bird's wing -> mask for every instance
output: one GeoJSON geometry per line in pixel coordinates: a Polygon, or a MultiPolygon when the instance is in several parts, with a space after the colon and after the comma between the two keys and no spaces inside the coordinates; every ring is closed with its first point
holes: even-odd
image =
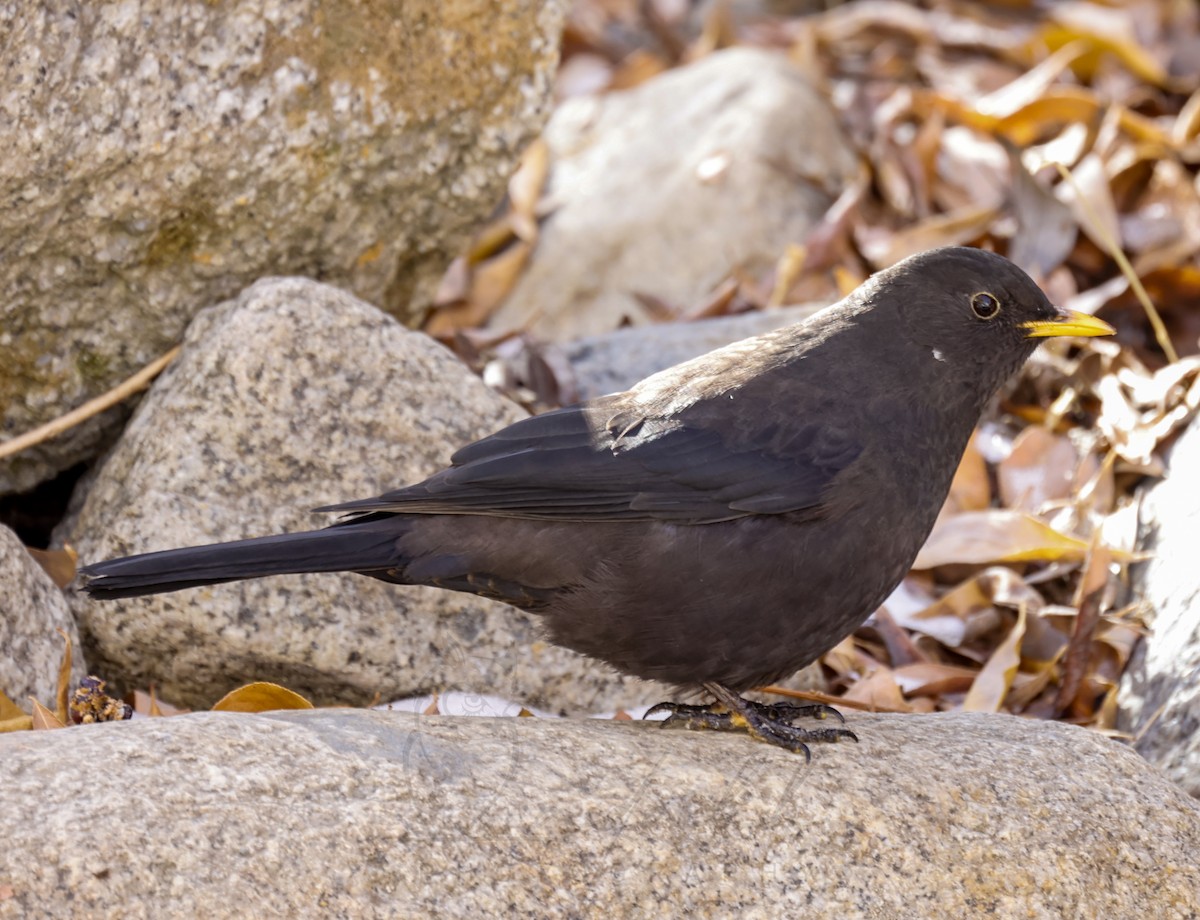
{"type": "Polygon", "coordinates": [[[655,519],[704,524],[754,514],[784,513],[819,508],[829,483],[861,454],[861,446],[837,422],[781,419],[781,424],[730,425],[728,406],[691,406],[688,411],[654,416],[621,395],[525,419],[456,452],[450,467],[421,483],[369,499],[318,509],[323,511],[475,514],[534,519],[609,521],[655,519]]]}

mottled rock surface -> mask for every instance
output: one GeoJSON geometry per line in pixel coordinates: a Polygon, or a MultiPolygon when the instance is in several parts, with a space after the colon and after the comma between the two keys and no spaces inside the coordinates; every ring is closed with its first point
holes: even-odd
{"type": "MultiPolygon", "coordinates": [[[[84,564],[119,555],[325,526],[333,517],[308,512],[315,506],[370,496],[421,479],[444,466],[455,449],[523,416],[523,411],[494,393],[442,346],[342,291],[298,278],[257,282],[237,299],[203,312],[188,330],[183,354],[156,383],[93,483],[68,536],[84,564]]],[[[542,642],[536,620],[501,604],[450,591],[392,586],[362,576],[320,574],[269,578],[129,600],[100,602],[72,596],[93,670],[126,688],[156,684],[165,700],[206,707],[237,684],[271,679],[322,702],[367,702],[378,692],[385,700],[443,688],[493,693],[555,710],[594,711],[652,701],[662,688],[618,676],[606,667],[542,642]]]]}
{"type": "Polygon", "coordinates": [[[660,904],[664,916],[864,918],[1184,918],[1200,916],[1200,807],[1132,751],[1085,729],[996,715],[849,716],[862,743],[818,747],[812,761],[735,736],[666,731],[650,723],[437,717],[381,712],[320,710],[262,715],[204,714],[0,736],[7,804],[0,814],[0,917],[499,916],[645,916],[660,904]]]}
{"type": "Polygon", "coordinates": [[[0,690],[25,710],[29,710],[28,697],[32,696],[45,706],[52,708],[65,644],[57,630],[62,629],[71,640],[73,651],[73,680],[77,681],[85,675],[78,633],[63,593],[27,551],[16,535],[6,527],[0,526],[0,690]]]}
{"type": "Polygon", "coordinates": [[[1121,690],[1122,728],[1140,736],[1136,749],[1194,796],[1200,797],[1200,570],[1197,566],[1200,529],[1200,426],[1194,422],[1178,439],[1167,457],[1168,477],[1149,489],[1141,508],[1142,546],[1154,555],[1149,562],[1135,568],[1132,595],[1148,601],[1151,633],[1141,642],[1124,677],[1121,690]]]}
{"type": "MultiPolygon", "coordinates": [[[[114,385],[173,345],[195,313],[265,275],[302,274],[336,284],[398,315],[410,315],[428,303],[437,280],[476,222],[494,207],[520,151],[543,124],[563,14],[558,0],[389,0],[369,4],[330,0],[243,0],[219,4],[156,0],[138,3],[53,2],[0,4],[0,345],[0,438],[29,430],[114,385]]],[[[94,453],[113,416],[108,415],[0,464],[0,493],[24,489],[94,453]]]]}
{"type": "Polygon", "coordinates": [[[770,271],[789,244],[802,242],[858,168],[856,154],[842,134],[830,106],[781,53],[737,47],[712,54],[691,65],[668,71],[629,91],[568,100],[557,108],[544,133],[553,158],[547,193],[555,209],[545,221],[530,264],[491,323],[498,328],[526,328],[555,342],[616,329],[626,316],[638,323],[646,317],[634,294],[648,294],[687,309],[698,304],[735,268],[754,274],[770,271]]]}

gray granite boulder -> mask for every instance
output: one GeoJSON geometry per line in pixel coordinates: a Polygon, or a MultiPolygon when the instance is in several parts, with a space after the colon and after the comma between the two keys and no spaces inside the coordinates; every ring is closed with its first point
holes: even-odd
{"type": "MultiPolygon", "coordinates": [[[[309,513],[314,506],[373,495],[422,478],[444,466],[453,450],[523,416],[523,411],[494,393],[442,346],[340,290],[297,278],[261,280],[234,300],[203,312],[188,330],[182,355],[155,384],[94,481],[68,535],[83,564],[117,555],[325,526],[332,516],[309,513]]],[[[207,706],[237,684],[254,680],[274,680],[321,702],[365,702],[448,688],[491,693],[550,709],[595,711],[652,700],[662,688],[615,676],[608,668],[542,642],[536,620],[505,606],[465,594],[419,587],[400,588],[357,575],[317,575],[271,578],[122,601],[97,602],[76,593],[72,599],[93,670],[126,689],[155,683],[164,699],[194,707],[207,706]]]]}
{"type": "Polygon", "coordinates": [[[572,376],[571,384],[580,400],[627,389],[642,379],[666,368],[742,339],[765,333],[803,320],[817,312],[827,304],[812,303],[771,310],[693,321],[624,328],[575,340],[561,347],[572,376]]]}
{"type": "Polygon", "coordinates": [[[631,90],[568,100],[557,108],[543,133],[552,154],[548,196],[554,210],[544,222],[531,262],[491,324],[498,328],[522,328],[555,341],[612,330],[627,316],[637,322],[646,317],[633,294],[649,294],[686,308],[699,304],[734,267],[755,274],[769,271],[789,243],[800,243],[858,170],[856,155],[839,128],[831,107],[782,54],[747,48],[732,48],[664,73],[631,90]]]}
{"type": "MultiPolygon", "coordinates": [[[[440,274],[476,224],[496,206],[518,154],[544,123],[563,16],[559,0],[415,0],[369,4],[324,0],[205,3],[155,0],[133,4],[53,2],[0,4],[0,253],[0,438],[29,430],[111,387],[175,343],[194,313],[267,274],[305,275],[336,284],[398,315],[413,316],[429,303],[440,274]]],[[[115,419],[110,414],[0,464],[0,493],[23,489],[95,453],[101,434],[115,419]]]]}
{"type": "Polygon", "coordinates": [[[28,697],[32,696],[45,706],[53,709],[58,675],[66,643],[57,630],[62,629],[71,641],[73,652],[72,680],[77,683],[85,674],[78,632],[63,592],[26,550],[16,534],[0,525],[0,690],[25,710],[29,710],[28,697]]]}
{"type": "Polygon", "coordinates": [[[818,746],[812,761],[735,736],[666,731],[651,723],[412,716],[399,713],[319,710],[259,715],[211,713],[0,736],[6,798],[0,821],[0,917],[510,917],[644,916],[870,918],[1184,918],[1200,916],[1200,806],[1126,747],[1084,729],[999,715],[850,716],[862,743],[818,746]]]}
{"type": "Polygon", "coordinates": [[[1139,645],[1124,676],[1121,689],[1122,727],[1139,736],[1137,750],[1194,796],[1200,797],[1200,565],[1200,424],[1194,422],[1182,434],[1167,456],[1168,476],[1148,490],[1141,508],[1142,543],[1153,555],[1149,562],[1134,568],[1133,595],[1148,601],[1151,632],[1139,645]]]}

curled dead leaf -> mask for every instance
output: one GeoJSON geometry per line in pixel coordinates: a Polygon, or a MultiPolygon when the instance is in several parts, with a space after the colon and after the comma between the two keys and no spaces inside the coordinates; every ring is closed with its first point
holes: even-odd
{"type": "Polygon", "coordinates": [[[963,710],[977,712],[998,712],[1003,704],[1019,668],[1021,643],[1026,630],[1026,609],[1022,606],[1019,611],[1017,621],[1005,639],[995,650],[979,673],[963,701],[963,710]]]}
{"type": "Polygon", "coordinates": [[[314,708],[312,703],[302,696],[282,686],[268,682],[255,682],[238,688],[227,694],[212,707],[212,711],[239,712],[249,712],[254,713],[281,710],[308,709],[314,708]]]}

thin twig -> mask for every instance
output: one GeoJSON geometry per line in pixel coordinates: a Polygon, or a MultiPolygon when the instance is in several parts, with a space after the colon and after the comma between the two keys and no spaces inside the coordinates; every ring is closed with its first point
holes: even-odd
{"type": "Polygon", "coordinates": [[[1137,298],[1142,306],[1153,329],[1157,341],[1170,363],[1178,362],[1178,355],[1171,342],[1161,317],[1127,258],[1114,239],[1109,235],[1069,170],[1062,163],[1053,163],[1060,175],[1072,188],[1080,205],[1086,212],[1103,244],[1129,282],[1137,298]]]}
{"type": "Polygon", "coordinates": [[[180,346],[176,346],[162,356],[146,366],[114,388],[58,418],[22,435],[0,443],[0,460],[11,456],[59,435],[104,411],[147,386],[180,352],[180,346]]]}

